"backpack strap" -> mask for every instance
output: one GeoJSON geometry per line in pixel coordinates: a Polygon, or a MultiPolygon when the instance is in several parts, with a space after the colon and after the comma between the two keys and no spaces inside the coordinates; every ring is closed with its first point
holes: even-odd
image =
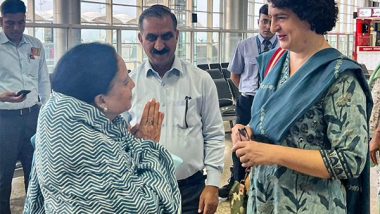
{"type": "Polygon", "coordinates": [[[282,49],[283,48],[278,48],[270,60],[266,70],[264,74],[264,79],[273,68],[277,63],[281,57],[285,54],[286,50],[282,49]]]}

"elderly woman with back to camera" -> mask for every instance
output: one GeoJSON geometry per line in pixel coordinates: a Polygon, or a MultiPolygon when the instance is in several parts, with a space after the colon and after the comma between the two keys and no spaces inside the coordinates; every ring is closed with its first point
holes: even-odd
{"type": "Polygon", "coordinates": [[[131,107],[132,90],[134,85],[127,72],[125,63],[112,46],[98,43],[80,44],[70,50],[60,59],[55,70],[52,81],[53,94],[41,110],[38,122],[35,146],[35,166],[32,170],[30,183],[27,195],[24,213],[177,213],[180,205],[180,196],[174,173],[175,171],[173,162],[167,150],[157,143],[159,139],[163,116],[159,109],[159,104],[153,100],[146,104],[140,125],[136,130],[136,135],[147,140],[138,139],[129,132],[127,122],[119,115],[131,107]]]}
{"type": "Polygon", "coordinates": [[[268,0],[271,19],[271,31],[277,33],[281,47],[258,57],[262,81],[253,103],[251,120],[248,126],[236,125],[232,131],[233,148],[245,167],[253,167],[251,175],[251,187],[249,192],[248,213],[369,213],[369,186],[368,121],[372,104],[369,90],[360,66],[329,45],[323,36],[334,27],[337,19],[338,9],[334,0],[268,0]],[[244,137],[244,129],[248,136],[244,137]]]}

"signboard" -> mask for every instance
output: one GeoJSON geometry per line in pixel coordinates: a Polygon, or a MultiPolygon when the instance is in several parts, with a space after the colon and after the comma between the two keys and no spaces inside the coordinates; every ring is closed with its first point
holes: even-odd
{"type": "Polygon", "coordinates": [[[376,7],[378,8],[358,8],[358,18],[367,18],[376,17],[380,17],[380,8],[376,7]]]}
{"type": "MultiPolygon", "coordinates": [[[[380,52],[380,47],[368,46],[370,47],[359,47],[359,51],[363,51],[376,52],[376,51],[380,52]]],[[[378,60],[380,60],[379,58],[378,60]]]]}
{"type": "Polygon", "coordinates": [[[359,8],[358,11],[358,17],[371,17],[372,13],[372,9],[370,8],[359,8]]]}
{"type": "Polygon", "coordinates": [[[372,71],[376,69],[376,68],[380,63],[380,47],[368,46],[362,46],[357,48],[357,62],[361,64],[365,64],[368,70],[372,71]]]}
{"type": "Polygon", "coordinates": [[[380,8],[377,8],[373,9],[373,12],[372,17],[380,17],[380,8]]]}

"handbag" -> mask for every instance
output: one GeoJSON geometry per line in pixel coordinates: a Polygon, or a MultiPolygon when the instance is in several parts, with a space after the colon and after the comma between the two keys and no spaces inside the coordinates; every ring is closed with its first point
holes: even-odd
{"type": "Polygon", "coordinates": [[[231,198],[230,203],[230,213],[233,214],[246,214],[247,209],[248,195],[249,188],[250,184],[250,180],[249,171],[246,171],[245,178],[239,182],[240,181],[235,181],[230,191],[231,198]]]}

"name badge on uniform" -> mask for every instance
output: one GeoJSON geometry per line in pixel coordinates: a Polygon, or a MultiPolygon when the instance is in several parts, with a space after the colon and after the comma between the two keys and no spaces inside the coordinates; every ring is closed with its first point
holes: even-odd
{"type": "Polygon", "coordinates": [[[31,50],[30,59],[39,59],[40,57],[41,52],[41,48],[32,47],[31,50]]]}

